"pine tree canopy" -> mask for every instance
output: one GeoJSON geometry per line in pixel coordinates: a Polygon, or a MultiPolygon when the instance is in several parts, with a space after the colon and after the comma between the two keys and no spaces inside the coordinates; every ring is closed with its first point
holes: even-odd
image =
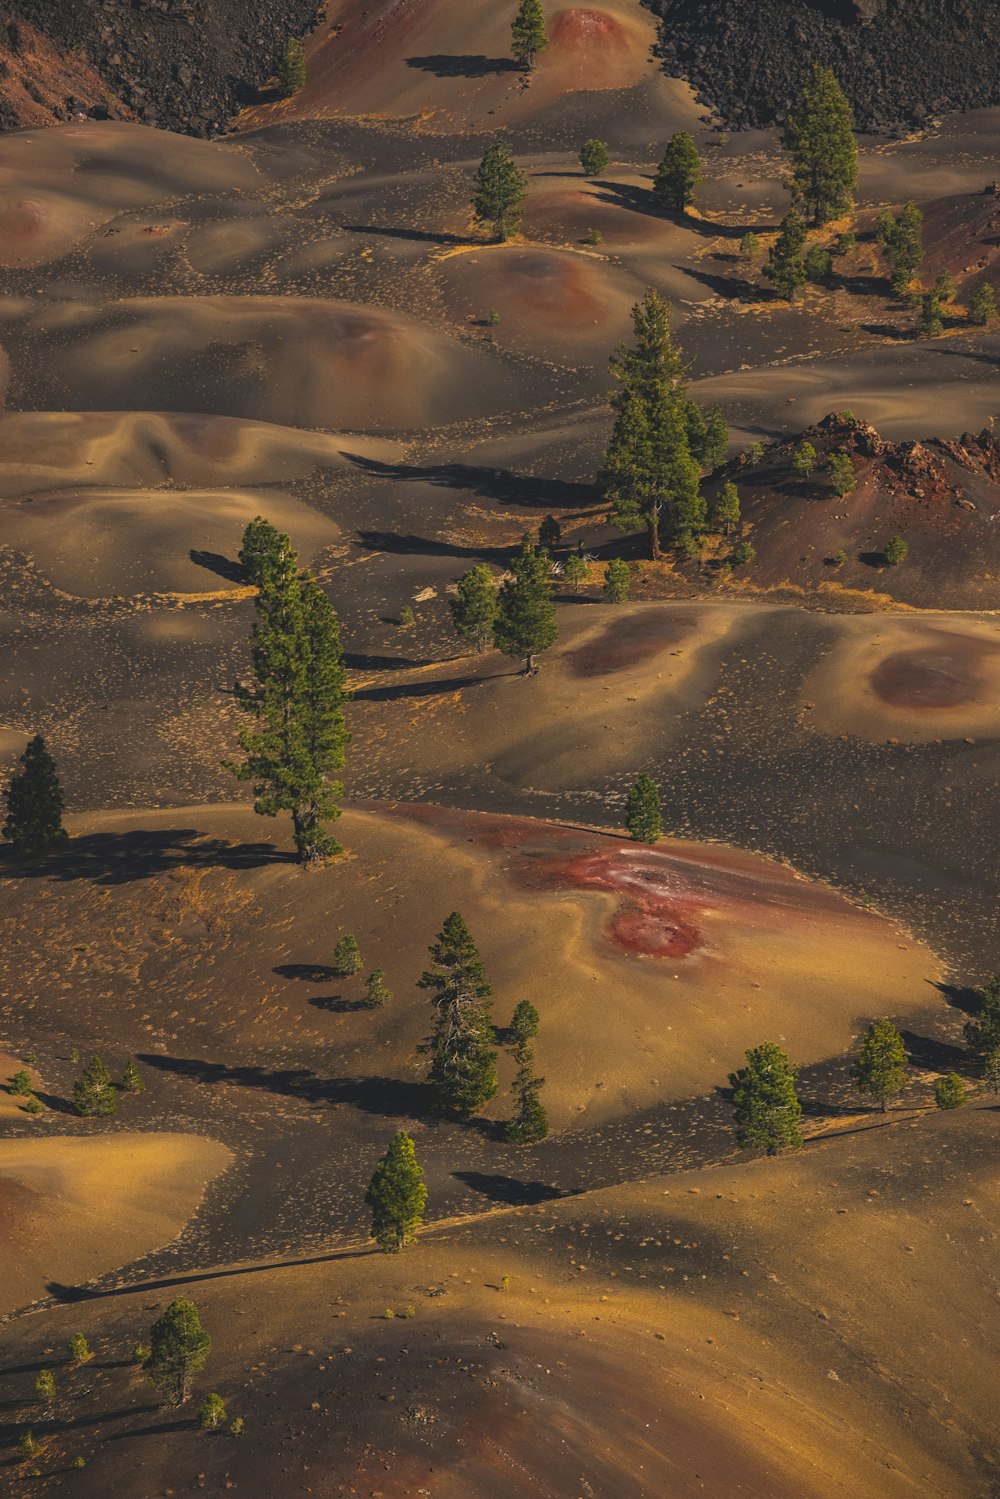
{"type": "Polygon", "coordinates": [[[192,1301],[180,1297],[175,1299],[163,1314],[153,1325],[150,1332],[150,1353],[144,1367],[152,1382],[174,1404],[179,1405],[188,1398],[190,1377],[204,1367],[211,1349],[211,1339],[202,1327],[197,1309],[192,1301]]]}
{"type": "Polygon", "coordinates": [[[779,295],[791,300],[808,279],[803,254],[806,237],[805,225],[798,209],[794,205],[781,223],[777,240],[770,250],[768,260],[763,269],[764,275],[771,281],[779,295]]]}
{"type": "Polygon", "coordinates": [[[747,1066],[730,1075],[729,1081],[733,1091],[737,1140],[741,1146],[759,1148],[773,1155],[786,1148],[798,1148],[802,1142],[800,1130],[801,1108],[795,1089],[796,1070],[776,1043],[766,1042],[746,1052],[747,1066]]]}
{"type": "Polygon", "coordinates": [[[666,208],[682,213],[694,200],[696,188],[702,180],[700,157],[692,136],[686,132],[678,132],[671,138],[657,171],[653,190],[656,197],[666,208]]]}
{"type": "Polygon", "coordinates": [[[62,825],[63,795],[55,765],[42,736],[36,735],[29,742],[20,760],[21,769],[13,774],[6,790],[7,815],[3,825],[3,836],[12,846],[16,856],[28,858],[41,856],[66,843],[69,838],[62,825]]]}
{"type": "Polygon", "coordinates": [[[479,225],[490,230],[498,240],[505,241],[511,238],[519,229],[526,188],[525,179],[515,162],[509,146],[503,141],[497,141],[487,149],[477,170],[475,178],[475,192],[472,202],[474,217],[479,225]]]}
{"type": "Polygon", "coordinates": [[[371,1237],[387,1252],[396,1253],[415,1241],[428,1195],[417,1159],[413,1140],[404,1131],[398,1131],[388,1150],[378,1163],[366,1193],[366,1201],[372,1210],[371,1237]]]}
{"type": "Polygon", "coordinates": [[[906,1052],[901,1034],[889,1018],[883,1017],[872,1022],[865,1035],[857,1058],[852,1067],[852,1077],[859,1092],[868,1093],[884,1112],[889,1098],[904,1087],[908,1077],[906,1052]]]}
{"type": "Polygon", "coordinates": [[[430,949],[431,965],[418,982],[420,987],[431,990],[436,1013],[434,1033],[428,1047],[432,1056],[430,1075],[440,1112],[461,1117],[468,1116],[495,1094],[497,1086],[496,1055],[493,1049],[491,989],[480,954],[464,920],[458,912],[452,912],[430,949]]]}
{"type": "Polygon", "coordinates": [[[483,652],[491,641],[498,608],[498,590],[493,574],[488,566],[480,564],[463,574],[458,581],[456,595],[449,601],[454,627],[461,638],[475,645],[477,652],[483,652]]]}
{"type": "Polygon", "coordinates": [[[659,791],[655,783],[649,775],[643,774],[630,789],[627,801],[626,824],[633,840],[655,845],[662,835],[661,805],[659,791]]]}
{"type": "Polygon", "coordinates": [[[282,95],[289,97],[300,91],[306,83],[306,65],[303,47],[300,40],[293,37],[288,40],[284,56],[278,70],[278,77],[282,95]]]}
{"type": "Polygon", "coordinates": [[[816,63],[804,87],[798,107],[788,124],[788,145],[793,157],[791,184],[793,195],[800,203],[813,224],[819,226],[839,216],[851,206],[858,179],[858,157],[851,108],[831,68],[816,63]]]}
{"type": "Polygon", "coordinates": [[[528,69],[532,68],[536,57],[544,51],[548,45],[543,12],[540,0],[520,0],[520,4],[511,28],[513,57],[524,67],[528,69]]]}
{"type": "Polygon", "coordinates": [[[980,995],[979,1008],[974,1018],[965,1024],[964,1031],[965,1039],[970,1048],[979,1053],[985,1053],[1000,1045],[1000,974],[995,974],[986,981],[980,995]]]}
{"type": "Polygon", "coordinates": [[[532,674],[536,669],[535,656],[551,647],[559,637],[550,579],[550,560],[547,552],[536,547],[527,535],[522,538],[521,551],[511,560],[510,575],[501,586],[497,602],[498,606],[493,632],[495,646],[505,655],[523,658],[525,675],[532,674]]]}

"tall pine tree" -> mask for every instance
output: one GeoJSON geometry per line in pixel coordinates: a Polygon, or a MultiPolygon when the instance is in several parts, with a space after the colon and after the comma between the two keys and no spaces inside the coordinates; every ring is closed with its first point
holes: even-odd
{"type": "Polygon", "coordinates": [[[201,1326],[199,1315],[194,1303],[184,1298],[176,1298],[150,1329],[149,1357],[144,1361],[144,1370],[154,1384],[173,1405],[181,1405],[189,1396],[191,1375],[203,1369],[211,1348],[211,1339],[201,1326]]]}
{"type": "Polygon", "coordinates": [[[423,1217],[427,1194],[412,1138],[403,1131],[398,1131],[392,1141],[388,1150],[378,1163],[366,1193],[366,1201],[372,1210],[371,1236],[387,1253],[397,1253],[414,1242],[423,1217]]]}
{"type": "Polygon", "coordinates": [[[536,57],[546,49],[548,42],[542,8],[539,0],[520,0],[520,4],[511,28],[512,36],[512,51],[515,58],[522,67],[529,70],[533,67],[536,57]]]}
{"type": "Polygon", "coordinates": [[[787,143],[793,158],[791,191],[814,226],[821,226],[851,208],[858,179],[858,156],[851,108],[832,69],[817,63],[804,86],[798,107],[789,120],[787,131],[787,143]]]}
{"type": "Polygon", "coordinates": [[[483,563],[467,571],[459,578],[455,597],[449,601],[455,630],[462,638],[475,646],[481,654],[490,642],[498,610],[497,586],[490,568],[483,563]]]}
{"type": "Polygon", "coordinates": [[[340,851],[340,845],[322,826],[337,819],[344,787],[331,776],[344,765],[348,736],[342,712],[348,693],[337,617],[318,582],[298,577],[297,558],[285,536],[262,564],[252,640],[253,685],[236,683],[234,696],[253,722],[240,730],[238,737],[246,759],[226,765],[238,779],[254,782],[255,812],[272,818],[282,811],[291,812],[296,847],[303,862],[319,860],[340,851]]]}
{"type": "Polygon", "coordinates": [[[803,253],[806,237],[805,225],[798,209],[794,204],[781,223],[777,239],[771,248],[763,273],[772,283],[779,295],[789,300],[793,300],[797,292],[808,280],[803,253]]]}
{"type": "Polygon", "coordinates": [[[487,149],[476,172],[474,196],[472,202],[474,217],[479,225],[490,230],[498,241],[506,241],[516,234],[521,222],[522,207],[526,192],[526,182],[514,159],[509,146],[503,141],[497,141],[487,149]]]}
{"type": "Polygon", "coordinates": [[[41,856],[66,843],[69,838],[62,825],[63,795],[55,764],[42,736],[37,735],[30,740],[20,761],[22,769],[13,774],[6,790],[7,815],[3,825],[3,837],[10,842],[17,857],[29,858],[41,856]]]}
{"type": "Polygon", "coordinates": [[[858,1055],[851,1069],[853,1081],[859,1092],[868,1094],[879,1106],[882,1112],[886,1111],[888,1100],[904,1088],[908,1077],[906,1052],[901,1034],[889,1018],[883,1017],[872,1022],[865,1035],[858,1055]]]}
{"type": "Polygon", "coordinates": [[[436,1014],[434,1032],[429,1045],[432,1059],[429,1079],[435,1088],[437,1109],[444,1114],[465,1118],[494,1096],[497,1088],[496,1054],[493,1050],[492,992],[479,951],[462,916],[456,911],[449,915],[430,950],[431,964],[419,981],[420,987],[431,991],[436,1014]]]}
{"type": "Polygon", "coordinates": [[[497,616],[493,627],[494,643],[507,656],[523,658],[525,676],[537,672],[536,655],[550,648],[559,637],[549,578],[550,563],[548,553],[536,547],[526,534],[522,539],[521,550],[511,562],[511,577],[504,581],[499,591],[497,616]]]}
{"type": "Polygon", "coordinates": [[[699,153],[691,134],[677,131],[671,139],[658,168],[654,184],[654,195],[668,209],[682,213],[694,200],[696,187],[701,183],[702,177],[699,153]]]}
{"type": "Polygon", "coordinates": [[[519,1042],[514,1052],[517,1069],[513,1085],[515,1110],[506,1127],[506,1137],[510,1142],[524,1145],[537,1143],[547,1136],[549,1127],[547,1113],[538,1096],[545,1080],[535,1075],[533,1049],[526,1038],[519,1042]]]}
{"type": "Polygon", "coordinates": [[[733,1093],[737,1141],[742,1146],[760,1149],[771,1155],[788,1148],[797,1149],[803,1144],[800,1130],[801,1110],[795,1087],[797,1072],[777,1043],[767,1042],[745,1052],[747,1065],[728,1077],[733,1093]]]}

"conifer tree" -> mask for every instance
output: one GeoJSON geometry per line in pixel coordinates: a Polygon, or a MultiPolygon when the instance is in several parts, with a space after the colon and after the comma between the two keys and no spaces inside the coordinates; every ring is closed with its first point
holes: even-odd
{"type": "Polygon", "coordinates": [[[692,136],[686,132],[677,132],[670,140],[657,171],[653,190],[656,197],[667,209],[682,213],[695,201],[695,190],[702,180],[700,157],[692,136]]]}
{"type": "Polygon", "coordinates": [[[89,1347],[86,1337],[81,1333],[77,1332],[72,1335],[68,1344],[71,1357],[75,1364],[82,1365],[90,1361],[94,1356],[89,1347]]]}
{"type": "Polygon", "coordinates": [[[53,760],[42,736],[37,735],[30,740],[20,761],[22,769],[12,775],[6,790],[7,815],[3,827],[3,836],[12,846],[14,853],[21,858],[40,857],[66,843],[69,838],[62,825],[63,793],[53,760]]]}
{"type": "MultiPolygon", "coordinates": [[[[718,405],[713,405],[706,413],[700,413],[702,433],[700,444],[691,444],[692,455],[707,469],[713,470],[723,463],[727,457],[729,441],[729,430],[722,411],[718,405]]],[[[689,402],[689,409],[699,410],[694,402],[689,402]]]]}
{"type": "Polygon", "coordinates": [[[761,244],[759,236],[753,231],[748,230],[741,236],[738,249],[740,258],[750,267],[760,253],[761,244]]]}
{"type": "Polygon", "coordinates": [[[365,993],[365,1004],[367,1008],[382,1008],[391,1001],[392,995],[385,982],[384,970],[376,969],[369,976],[366,982],[365,993]]]}
{"type": "Polygon", "coordinates": [[[509,147],[504,141],[497,141],[487,149],[477,170],[475,178],[475,194],[472,201],[474,216],[479,225],[490,230],[498,241],[508,241],[519,229],[522,213],[522,207],[526,192],[526,180],[516,164],[509,147]]]}
{"type": "Polygon", "coordinates": [[[475,646],[478,653],[484,652],[491,641],[498,608],[497,586],[490,568],[481,563],[463,574],[458,580],[456,596],[449,600],[454,627],[459,636],[475,646]]]}
{"type": "Polygon", "coordinates": [[[537,671],[536,655],[548,649],[556,642],[558,631],[549,578],[550,563],[548,553],[535,547],[529,536],[524,535],[520,551],[511,562],[510,571],[512,576],[503,582],[499,591],[497,616],[494,625],[494,644],[504,655],[524,658],[524,675],[531,675],[537,671]]]}
{"type": "Polygon", "coordinates": [[[538,1143],[548,1135],[548,1120],[546,1111],[538,1096],[545,1080],[535,1076],[533,1050],[529,1041],[525,1040],[516,1045],[515,1054],[517,1068],[513,1089],[516,1105],[514,1113],[506,1127],[506,1138],[512,1143],[525,1145],[538,1143]]]}
{"type": "Polygon", "coordinates": [[[869,1094],[879,1106],[882,1112],[886,1111],[888,1100],[905,1087],[908,1077],[906,1052],[901,1034],[888,1018],[882,1017],[872,1022],[865,1035],[857,1058],[852,1067],[852,1077],[859,1092],[869,1094]]]}
{"type": "Polygon", "coordinates": [[[117,1113],[117,1092],[112,1081],[111,1075],[100,1056],[95,1054],[73,1086],[74,1109],[78,1115],[88,1117],[111,1117],[117,1113]]]}
{"type": "Polygon", "coordinates": [[[588,565],[584,558],[578,553],[571,553],[563,567],[563,578],[567,583],[578,584],[586,581],[588,577],[588,565]]]}
{"type": "Polygon", "coordinates": [[[145,1086],[141,1072],[134,1058],[130,1058],[126,1061],[123,1071],[121,1087],[122,1091],[134,1094],[143,1092],[145,1086]]]}
{"type": "Polygon", "coordinates": [[[996,292],[991,285],[984,283],[978,287],[969,304],[969,313],[970,321],[979,326],[992,326],[998,320],[998,309],[996,292]]]}
{"type": "Polygon", "coordinates": [[[198,1416],[199,1427],[204,1430],[218,1430],[226,1423],[227,1417],[226,1407],[221,1397],[216,1393],[211,1393],[206,1396],[199,1409],[198,1416]]]}
{"type": "Polygon", "coordinates": [[[848,453],[838,452],[830,455],[827,462],[827,469],[831,484],[838,496],[845,497],[853,493],[856,487],[856,479],[852,461],[848,453]]]}
{"type": "Polygon", "coordinates": [[[52,1370],[42,1369],[37,1376],[35,1383],[35,1389],[38,1399],[47,1406],[55,1402],[56,1394],[56,1383],[52,1370]]]}
{"type": "Polygon", "coordinates": [[[189,1398],[191,1376],[203,1369],[211,1349],[211,1339],[202,1327],[196,1305],[189,1300],[178,1296],[150,1329],[149,1356],[143,1365],[150,1379],[171,1404],[180,1405],[189,1398]]]}
{"type": "Polygon", "coordinates": [[[542,8],[539,0],[521,0],[511,29],[513,56],[522,67],[529,70],[533,67],[536,57],[548,47],[548,41],[542,8]]]}
{"type": "Polygon", "coordinates": [[[589,177],[596,177],[601,175],[606,169],[609,163],[609,157],[606,145],[601,139],[591,138],[586,141],[581,149],[579,158],[584,174],[589,177]]]}
{"type": "Polygon", "coordinates": [[[659,790],[651,777],[643,774],[631,788],[628,795],[626,813],[626,824],[632,840],[654,845],[662,837],[662,822],[659,790]]]}
{"type": "Polygon", "coordinates": [[[338,941],[334,949],[333,965],[338,976],[349,977],[358,972],[362,966],[362,957],[356,937],[349,933],[342,936],[338,941]]]}
{"type": "Polygon", "coordinates": [[[1000,974],[993,974],[985,983],[979,997],[979,1008],[974,1018],[967,1022],[964,1028],[964,1034],[967,1045],[975,1052],[983,1054],[1000,1045],[1000,974]]]}
{"type": "Polygon", "coordinates": [[[415,1242],[418,1230],[422,1223],[427,1193],[417,1159],[413,1140],[404,1131],[399,1131],[378,1163],[366,1193],[366,1201],[372,1210],[371,1236],[387,1253],[398,1253],[406,1246],[415,1242]]]}
{"type": "Polygon", "coordinates": [[[558,521],[552,514],[545,516],[539,525],[538,534],[538,547],[551,551],[560,546],[562,538],[561,527],[558,521]]]}
{"type": "Polygon", "coordinates": [[[604,497],[611,502],[611,520],[624,531],[647,526],[653,560],[661,556],[661,527],[666,523],[672,538],[678,541],[704,527],[707,507],[699,489],[700,468],[690,449],[689,425],[691,404],[687,398],[680,353],[671,340],[668,303],[653,288],[633,310],[634,347],[620,346],[611,360],[611,372],[620,385],[610,401],[617,416],[599,479],[604,497]]]}
{"type": "Polygon", "coordinates": [[[306,67],[303,46],[298,38],[293,37],[288,40],[283,58],[279,66],[278,77],[282,95],[289,98],[304,87],[306,80],[306,67]]]}
{"type": "Polygon", "coordinates": [[[923,215],[916,203],[911,200],[906,203],[898,217],[886,210],[876,219],[875,234],[890,264],[892,289],[899,294],[904,293],[924,260],[923,231],[923,215]]]}
{"type": "Polygon", "coordinates": [[[515,1008],[509,1029],[509,1034],[515,1043],[520,1043],[531,1039],[538,1034],[540,1021],[538,1012],[534,1005],[528,1000],[521,1000],[515,1008]]]}
{"type": "Polygon", "coordinates": [[[252,642],[253,686],[238,682],[233,690],[237,703],[253,721],[238,732],[245,760],[225,765],[238,779],[254,782],[255,812],[272,818],[283,810],[291,813],[296,847],[303,862],[319,861],[340,851],[340,846],[324,826],[339,817],[343,786],[331,776],[344,765],[348,737],[341,708],[348,698],[338,619],[318,582],[298,577],[297,559],[286,536],[281,535],[279,547],[267,555],[261,567],[252,642]]]}
{"type": "Polygon", "coordinates": [[[713,512],[713,520],[715,525],[728,539],[732,530],[740,526],[741,510],[739,492],[736,484],[731,481],[726,481],[720,491],[713,512]]]}
{"type": "Polygon", "coordinates": [[[818,457],[817,451],[814,445],[806,439],[797,446],[793,455],[793,467],[796,473],[800,474],[807,478],[811,476],[816,464],[818,457]]]}
{"type": "Polygon", "coordinates": [[[996,1045],[986,1052],[984,1059],[984,1068],[983,1077],[984,1085],[992,1090],[994,1094],[1000,1094],[1000,1045],[996,1045]]]}
{"type": "Polygon", "coordinates": [[[968,1096],[963,1082],[959,1074],[953,1071],[937,1079],[934,1088],[934,1095],[936,1107],[941,1110],[950,1110],[964,1106],[968,1101],[968,1096]]]}
{"type": "Polygon", "coordinates": [[[781,223],[777,239],[770,249],[763,273],[771,282],[778,294],[788,300],[793,300],[797,291],[806,283],[807,275],[803,255],[806,235],[805,226],[798,208],[793,205],[781,223]]]}
{"type": "Polygon", "coordinates": [[[841,215],[851,206],[858,179],[858,156],[851,108],[832,69],[816,63],[805,85],[797,109],[789,120],[787,137],[793,160],[791,191],[813,224],[819,226],[841,215]]]}
{"type": "Polygon", "coordinates": [[[605,578],[603,590],[606,600],[611,603],[620,603],[627,602],[630,594],[631,582],[631,576],[628,565],[622,558],[611,558],[608,563],[605,570],[605,578]]]}
{"type": "Polygon", "coordinates": [[[288,537],[279,531],[263,517],[257,515],[245,528],[238,558],[248,582],[259,587],[269,566],[281,566],[283,561],[290,553],[290,542],[288,537]]]}
{"type": "Polygon", "coordinates": [[[480,954],[463,918],[457,911],[450,914],[430,949],[431,965],[422,975],[418,986],[431,991],[436,1013],[434,1032],[428,1048],[432,1056],[430,1080],[435,1089],[438,1112],[465,1118],[494,1096],[497,1088],[496,1055],[492,1048],[491,989],[480,954]]]}
{"type": "Polygon", "coordinates": [[[795,1088],[797,1070],[776,1043],[766,1042],[745,1052],[747,1066],[730,1075],[729,1081],[733,1091],[737,1140],[740,1146],[761,1149],[771,1156],[786,1148],[798,1148],[803,1144],[800,1130],[801,1108],[795,1088]]]}
{"type": "Polygon", "coordinates": [[[8,1085],[10,1094],[17,1097],[30,1097],[32,1093],[32,1082],[30,1073],[25,1069],[20,1069],[11,1076],[8,1085]]]}

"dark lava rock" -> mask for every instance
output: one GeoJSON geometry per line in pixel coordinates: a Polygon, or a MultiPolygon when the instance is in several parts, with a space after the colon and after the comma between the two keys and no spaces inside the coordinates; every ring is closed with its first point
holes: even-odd
{"type": "Polygon", "coordinates": [[[669,73],[689,79],[702,101],[712,106],[731,129],[762,127],[787,118],[813,60],[832,65],[853,106],[859,129],[876,130],[917,124],[938,113],[1000,104],[1000,0],[649,0],[662,22],[660,52],[669,73]]]}

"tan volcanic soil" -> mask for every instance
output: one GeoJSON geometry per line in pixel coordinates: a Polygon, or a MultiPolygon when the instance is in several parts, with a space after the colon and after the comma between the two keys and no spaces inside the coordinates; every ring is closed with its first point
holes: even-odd
{"type": "Polygon", "coordinates": [[[161,1246],[178,1235],[199,1204],[207,1183],[227,1168],[233,1156],[221,1143],[189,1134],[144,1134],[119,1134],[85,1138],[57,1136],[0,1140],[0,1200],[8,1204],[0,1217],[1,1315],[43,1297],[54,1284],[83,1283],[161,1246]]]}

